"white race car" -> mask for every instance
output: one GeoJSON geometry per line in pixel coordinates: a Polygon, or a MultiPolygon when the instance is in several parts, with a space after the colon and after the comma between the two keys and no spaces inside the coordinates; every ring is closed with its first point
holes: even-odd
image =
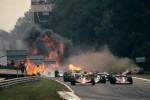
{"type": "Polygon", "coordinates": [[[95,83],[106,83],[106,77],[104,73],[95,73],[94,75],[94,79],[95,83]]]}
{"type": "Polygon", "coordinates": [[[118,84],[116,83],[121,84],[133,84],[133,80],[132,77],[125,75],[115,75],[113,76],[114,75],[110,76],[110,80],[109,78],[111,84],[118,84]]]}

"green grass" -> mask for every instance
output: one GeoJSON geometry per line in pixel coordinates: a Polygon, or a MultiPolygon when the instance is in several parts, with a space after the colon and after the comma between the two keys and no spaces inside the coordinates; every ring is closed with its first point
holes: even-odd
{"type": "Polygon", "coordinates": [[[150,79],[150,75],[149,75],[143,74],[145,75],[133,75],[131,76],[141,78],[150,79]]]}
{"type": "Polygon", "coordinates": [[[0,92],[0,100],[64,100],[58,95],[57,91],[70,91],[63,85],[62,85],[59,83],[53,80],[47,79],[43,79],[41,78],[37,81],[27,83],[23,83],[12,86],[9,88],[1,89],[0,92]]]}

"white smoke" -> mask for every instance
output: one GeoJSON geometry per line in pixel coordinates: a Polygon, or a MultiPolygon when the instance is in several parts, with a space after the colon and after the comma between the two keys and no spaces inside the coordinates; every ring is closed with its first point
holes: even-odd
{"type": "Polygon", "coordinates": [[[5,59],[7,59],[5,50],[9,47],[7,46],[8,42],[1,38],[0,39],[0,65],[6,65],[7,64],[7,60],[5,59]]]}
{"type": "Polygon", "coordinates": [[[108,48],[104,48],[104,49],[98,52],[88,51],[83,53],[83,52],[80,54],[69,57],[66,63],[66,66],[70,64],[72,64],[76,66],[82,66],[82,69],[89,71],[90,71],[90,70],[103,72],[116,73],[123,71],[125,71],[125,70],[134,66],[135,66],[135,65],[131,59],[127,58],[120,58],[116,56],[115,56],[110,52],[108,48]]]}

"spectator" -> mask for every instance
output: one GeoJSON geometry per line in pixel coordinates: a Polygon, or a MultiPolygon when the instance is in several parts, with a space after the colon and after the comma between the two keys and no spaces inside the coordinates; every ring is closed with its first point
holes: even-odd
{"type": "Polygon", "coordinates": [[[13,60],[12,60],[10,64],[12,68],[13,67],[14,67],[15,64],[13,60]]]}
{"type": "Polygon", "coordinates": [[[23,75],[26,69],[25,66],[25,64],[21,59],[19,66],[21,68],[21,72],[23,75]]]}
{"type": "Polygon", "coordinates": [[[8,60],[7,63],[7,67],[10,67],[10,64],[8,60]]]}

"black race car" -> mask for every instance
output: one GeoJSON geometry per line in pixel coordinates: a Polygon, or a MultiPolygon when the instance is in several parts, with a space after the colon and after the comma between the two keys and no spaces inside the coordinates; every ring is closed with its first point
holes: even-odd
{"type": "Polygon", "coordinates": [[[71,80],[71,76],[72,78],[71,73],[72,72],[65,72],[63,76],[64,83],[65,82],[70,82],[71,80]]]}

